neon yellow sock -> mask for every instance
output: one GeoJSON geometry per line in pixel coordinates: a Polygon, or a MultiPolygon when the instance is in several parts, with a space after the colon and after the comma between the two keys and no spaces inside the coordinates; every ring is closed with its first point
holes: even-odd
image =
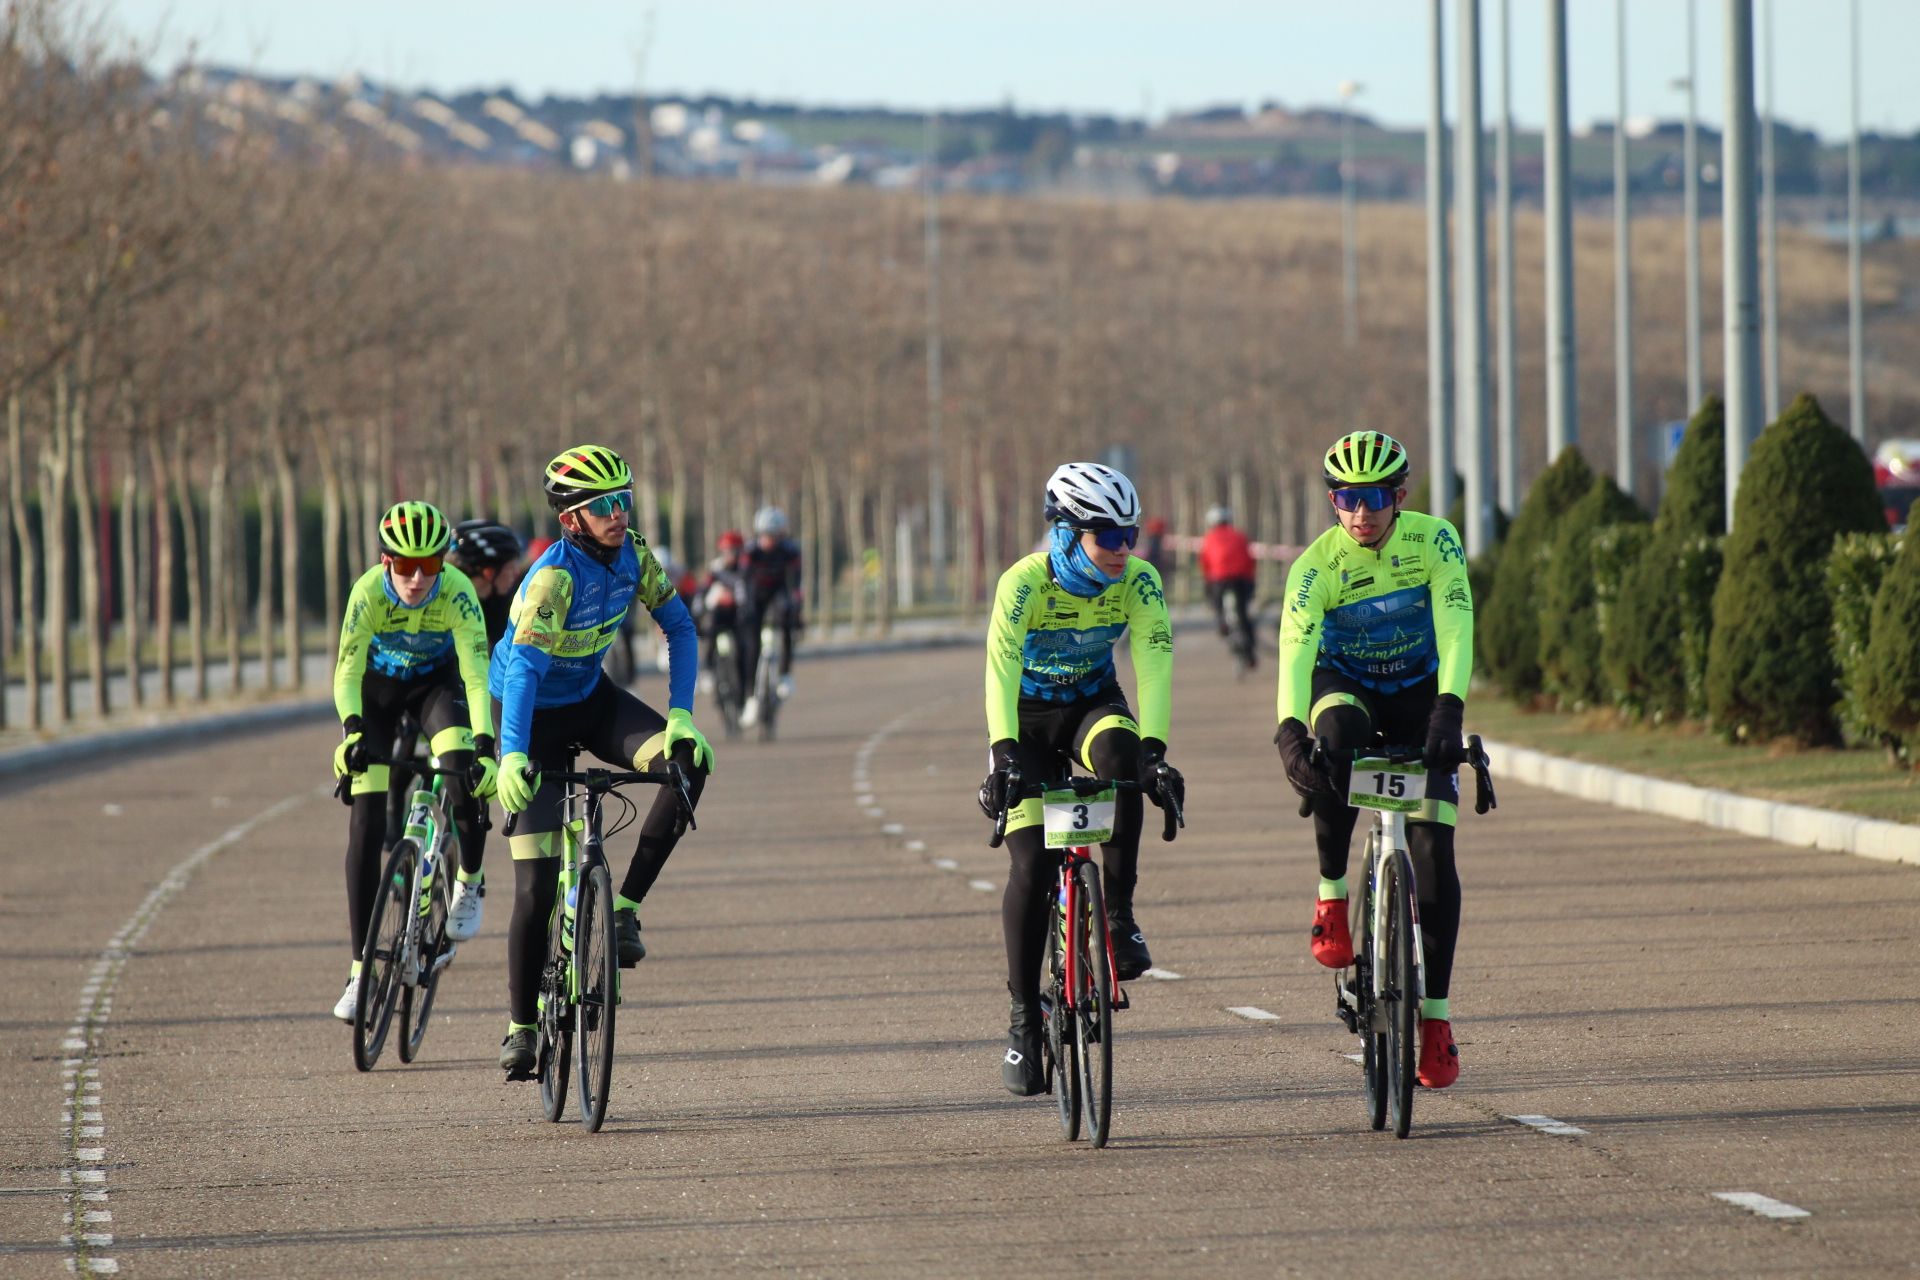
{"type": "Polygon", "coordinates": [[[1421,1001],[1420,1015],[1423,1020],[1450,1020],[1448,998],[1426,998],[1421,1001]]]}
{"type": "Polygon", "coordinates": [[[456,872],[457,880],[464,883],[473,884],[483,884],[485,878],[483,869],[470,874],[463,869],[456,872]]]}
{"type": "Polygon", "coordinates": [[[1319,882],[1319,899],[1324,900],[1345,900],[1348,896],[1348,885],[1345,877],[1332,880],[1322,878],[1319,882]]]}
{"type": "Polygon", "coordinates": [[[350,966],[350,979],[360,977],[363,966],[363,962],[359,960],[354,960],[350,966]]]}
{"type": "Polygon", "coordinates": [[[510,1021],[509,1022],[509,1034],[524,1031],[531,1032],[537,1030],[537,1024],[521,1024],[510,1021]]]}
{"type": "Polygon", "coordinates": [[[637,913],[639,902],[617,893],[616,898],[616,910],[632,910],[637,913]]]}

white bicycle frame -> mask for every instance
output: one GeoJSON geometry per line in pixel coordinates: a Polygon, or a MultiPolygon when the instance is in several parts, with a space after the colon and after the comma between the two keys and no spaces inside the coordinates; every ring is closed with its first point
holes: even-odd
{"type": "Polygon", "coordinates": [[[1386,987],[1386,958],[1381,948],[1390,904],[1384,891],[1384,870],[1395,852],[1405,855],[1413,932],[1412,939],[1416,988],[1411,994],[1416,1010],[1425,990],[1423,945],[1419,926],[1417,876],[1407,843],[1405,814],[1391,810],[1374,810],[1372,826],[1367,837],[1364,871],[1367,888],[1367,906],[1370,917],[1362,922],[1367,934],[1365,942],[1371,957],[1371,991],[1376,1017],[1381,1009],[1386,987]]]}

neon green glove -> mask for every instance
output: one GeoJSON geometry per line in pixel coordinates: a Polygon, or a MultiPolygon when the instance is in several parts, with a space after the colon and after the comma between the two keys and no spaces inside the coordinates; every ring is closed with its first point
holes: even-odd
{"type": "Polygon", "coordinates": [[[541,784],[541,777],[536,773],[530,781],[524,775],[530,763],[525,752],[510,752],[500,759],[498,770],[498,793],[508,813],[519,813],[529,808],[541,784]]]}
{"type": "Polygon", "coordinates": [[[487,735],[480,735],[475,738],[476,763],[480,770],[480,777],[473,783],[472,791],[475,798],[484,801],[494,796],[497,792],[499,767],[495,758],[496,748],[494,739],[487,735]]]}
{"type": "Polygon", "coordinates": [[[364,766],[357,768],[353,766],[358,762],[349,758],[357,754],[353,749],[361,742],[362,735],[359,729],[360,719],[356,715],[343,724],[343,739],[333,754],[333,770],[337,779],[346,777],[350,774],[364,772],[364,766]]]}
{"type": "Polygon", "coordinates": [[[694,725],[690,711],[682,708],[672,708],[667,717],[665,752],[670,757],[677,741],[690,741],[693,745],[693,763],[710,774],[714,771],[714,759],[712,749],[707,739],[694,725]]]}

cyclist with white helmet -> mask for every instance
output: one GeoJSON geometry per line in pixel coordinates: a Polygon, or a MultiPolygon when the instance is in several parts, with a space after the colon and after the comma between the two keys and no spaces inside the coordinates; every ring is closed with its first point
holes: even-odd
{"type": "Polygon", "coordinates": [[[387,816],[388,766],[366,762],[390,751],[398,719],[410,712],[444,766],[457,769],[479,757],[483,777],[471,787],[464,771],[446,775],[461,852],[447,932],[457,942],[473,937],[480,927],[484,839],[480,803],[493,794],[496,781],[486,642],[481,607],[468,576],[444,561],[453,533],[442,513],[425,502],[403,501],[390,508],[380,520],[381,562],[357,579],[346,600],[334,680],[334,697],[343,735],[332,760],[336,778],[352,777],[346,871],[352,955],[349,981],[333,1012],[344,1021],[353,1018],[368,919],[378,888],[387,816]]]}
{"type": "MultiPolygon", "coordinates": [[[[499,1061],[511,1080],[529,1078],[534,1062],[538,986],[559,874],[562,786],[529,772],[530,762],[557,767],[569,752],[581,748],[617,768],[650,769],[669,756],[685,768],[696,804],[713,765],[712,750],[690,716],[697,674],[697,638],[687,609],[645,540],[627,527],[632,503],[632,474],[620,455],[601,445],[581,445],[562,452],[547,465],[543,487],[564,533],[531,564],[513,599],[509,634],[495,647],[490,682],[500,728],[500,796],[510,816],[506,831],[516,871],[517,889],[508,942],[510,1020],[499,1061]],[[669,641],[669,709],[664,715],[602,675],[603,655],[631,607],[646,608],[669,641]]],[[[640,826],[636,848],[616,894],[614,917],[619,964],[630,968],[646,956],[637,911],[685,830],[677,798],[663,786],[640,826]]]]}
{"type": "Polygon", "coordinates": [[[1473,608],[1464,552],[1454,527],[1441,517],[1403,510],[1409,466],[1405,447],[1385,433],[1358,430],[1337,440],[1325,455],[1323,471],[1337,523],[1308,546],[1289,571],[1279,643],[1278,745],[1290,785],[1311,803],[1321,874],[1310,947],[1319,963],[1337,970],[1353,963],[1345,878],[1357,810],[1346,803],[1348,766],[1340,757],[1380,733],[1390,745],[1423,746],[1428,774],[1423,809],[1408,816],[1407,839],[1416,866],[1427,991],[1421,1005],[1419,1082],[1440,1089],[1456,1081],[1460,1063],[1451,1031],[1448,997],[1462,904],[1454,844],[1464,701],[1472,668],[1473,608]],[[1314,736],[1328,739],[1335,762],[1330,778],[1310,761],[1314,736]]]}
{"type": "MultiPolygon", "coordinates": [[[[1058,775],[1063,765],[1099,778],[1148,780],[1157,775],[1177,802],[1185,792],[1177,771],[1155,772],[1164,762],[1170,719],[1172,634],[1160,578],[1150,563],[1129,554],[1139,535],[1140,500],[1130,480],[1108,466],[1079,462],[1059,466],[1047,483],[1044,512],[1051,527],[1049,548],[1017,561],[999,580],[987,636],[985,698],[992,771],[980,787],[979,804],[992,817],[1005,807],[1011,770],[1033,783],[1058,775]],[[1128,631],[1141,711],[1136,722],[1117,677],[1112,650],[1128,631]]],[[[1046,848],[1040,800],[1026,799],[1012,808],[1005,832],[1011,867],[1002,906],[1011,1006],[1009,1040],[1002,1066],[1003,1084],[1016,1095],[1030,1096],[1045,1089],[1040,1042],[1039,983],[1057,854],[1046,848]]],[[[1113,840],[1103,846],[1104,891],[1118,977],[1139,978],[1153,963],[1133,912],[1143,808],[1140,792],[1121,792],[1113,840]]],[[[1163,806],[1168,793],[1155,788],[1153,801],[1163,806]]]]}
{"type": "MultiPolygon", "coordinates": [[[[795,631],[801,626],[802,594],[802,553],[797,543],[790,538],[788,518],[780,506],[762,506],[753,519],[754,543],[745,549],[740,571],[747,589],[737,617],[743,671],[748,682],[758,667],[761,627],[769,617],[778,622],[781,643],[777,695],[782,703],[793,695],[791,671],[795,631]]],[[[757,698],[749,696],[742,714],[742,723],[751,727],[758,717],[757,698]]]]}

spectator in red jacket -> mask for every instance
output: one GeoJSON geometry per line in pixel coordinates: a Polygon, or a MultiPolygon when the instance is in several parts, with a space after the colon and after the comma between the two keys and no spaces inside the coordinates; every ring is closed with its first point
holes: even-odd
{"type": "Polygon", "coordinates": [[[1208,529],[1200,544],[1198,559],[1208,598],[1215,611],[1219,634],[1224,637],[1231,635],[1225,605],[1231,598],[1235,614],[1234,628],[1245,662],[1253,667],[1255,649],[1249,612],[1254,590],[1256,567],[1249,540],[1244,533],[1234,526],[1231,509],[1217,504],[1206,513],[1208,529]]]}

